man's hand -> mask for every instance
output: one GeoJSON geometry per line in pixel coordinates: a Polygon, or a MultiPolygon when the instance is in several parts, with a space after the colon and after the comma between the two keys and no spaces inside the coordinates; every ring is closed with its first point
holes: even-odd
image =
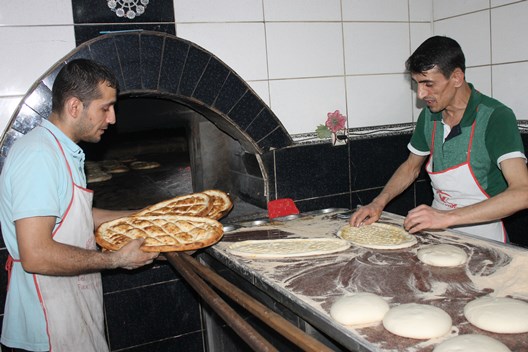
{"type": "Polygon", "coordinates": [[[438,210],[426,205],[421,205],[409,211],[407,216],[404,221],[403,226],[410,233],[415,233],[425,229],[436,230],[448,228],[452,222],[450,211],[446,211],[438,210]]]}
{"type": "Polygon", "coordinates": [[[374,203],[369,204],[358,208],[352,215],[349,222],[351,226],[357,227],[361,225],[365,225],[372,224],[380,218],[383,208],[379,206],[374,203]]]}
{"type": "Polygon", "coordinates": [[[153,260],[157,258],[160,252],[143,252],[140,248],[144,241],[144,239],[136,239],[131,241],[124,246],[118,251],[111,253],[114,257],[114,263],[116,268],[118,267],[130,270],[138,268],[142,266],[147,265],[153,262],[153,260]]]}

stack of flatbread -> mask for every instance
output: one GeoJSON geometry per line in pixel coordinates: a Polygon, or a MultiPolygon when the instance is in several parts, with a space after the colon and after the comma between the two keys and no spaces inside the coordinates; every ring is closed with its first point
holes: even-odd
{"type": "Polygon", "coordinates": [[[183,251],[199,249],[213,244],[220,240],[223,235],[223,225],[217,221],[232,209],[233,204],[230,198],[225,192],[218,190],[208,190],[206,191],[180,196],[160,202],[143,209],[129,217],[125,217],[104,223],[95,231],[96,241],[103,249],[112,250],[117,250],[130,241],[139,238],[145,238],[142,249],[149,252],[156,252],[183,251]]]}

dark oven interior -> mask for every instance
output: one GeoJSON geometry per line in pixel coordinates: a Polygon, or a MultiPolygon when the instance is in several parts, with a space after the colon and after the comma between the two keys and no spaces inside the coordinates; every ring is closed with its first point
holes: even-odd
{"type": "Polygon", "coordinates": [[[121,97],[116,105],[117,123],[109,127],[98,144],[80,142],[86,154],[86,171],[88,179],[88,187],[94,191],[94,206],[106,209],[138,209],[172,197],[212,188],[224,190],[229,193],[235,204],[233,210],[223,221],[233,221],[266,215],[262,207],[240,197],[232,179],[233,167],[230,156],[245,154],[245,158],[255,157],[245,152],[240,144],[199,113],[184,105],[170,100],[154,97],[121,97]],[[147,163],[138,168],[136,162],[147,163]]]}

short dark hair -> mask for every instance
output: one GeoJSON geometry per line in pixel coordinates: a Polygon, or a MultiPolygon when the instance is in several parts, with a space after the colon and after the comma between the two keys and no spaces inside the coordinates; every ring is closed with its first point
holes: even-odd
{"type": "Polygon", "coordinates": [[[465,73],[465,57],[460,46],[455,40],[445,36],[433,36],[424,41],[414,52],[405,63],[407,71],[411,73],[421,73],[429,70],[435,67],[448,79],[456,68],[460,68],[465,73]]]}
{"type": "Polygon", "coordinates": [[[56,113],[61,111],[67,99],[71,97],[76,97],[86,105],[88,105],[94,100],[100,97],[101,93],[98,88],[99,84],[103,82],[107,82],[108,86],[118,90],[118,82],[114,74],[105,66],[92,60],[86,59],[77,59],[69,62],[60,70],[54,82],[52,90],[52,111],[56,113]]]}

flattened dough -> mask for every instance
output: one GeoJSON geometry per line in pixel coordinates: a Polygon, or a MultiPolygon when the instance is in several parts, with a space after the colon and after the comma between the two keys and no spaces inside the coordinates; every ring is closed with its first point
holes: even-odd
{"type": "Polygon", "coordinates": [[[401,227],[396,225],[380,223],[373,223],[373,224],[356,227],[348,225],[344,226],[338,231],[337,236],[359,246],[376,249],[399,249],[409,247],[417,243],[416,237],[410,234],[401,227]]]}
{"type": "Polygon", "coordinates": [[[306,239],[299,238],[295,239],[258,240],[250,240],[234,243],[226,249],[231,253],[240,256],[252,258],[282,258],[306,256],[327,254],[345,250],[350,247],[350,243],[344,240],[333,238],[318,238],[306,239]]]}
{"type": "Polygon", "coordinates": [[[386,329],[395,335],[417,339],[428,339],[442,336],[446,334],[451,330],[452,324],[452,319],[445,311],[437,307],[431,305],[412,303],[408,303],[393,307],[387,313],[383,319],[383,324],[386,329]]]}
{"type": "Polygon", "coordinates": [[[509,348],[501,342],[491,337],[485,335],[471,334],[461,335],[449,339],[441,343],[434,348],[433,352],[464,352],[468,351],[489,352],[512,352],[509,348]]]}
{"type": "Polygon", "coordinates": [[[332,306],[330,310],[330,315],[338,322],[345,325],[357,325],[375,323],[381,321],[389,309],[389,304],[382,298],[374,294],[365,292],[363,292],[345,296],[338,299],[332,306]]]}
{"type": "Polygon", "coordinates": [[[428,265],[442,267],[453,267],[461,265],[466,262],[468,257],[465,251],[459,247],[453,245],[445,244],[438,244],[434,245],[430,245],[422,248],[417,251],[417,256],[420,261],[428,265]]]}
{"type": "Polygon", "coordinates": [[[494,297],[486,296],[474,300],[468,303],[464,308],[464,315],[469,322],[479,328],[488,331],[498,333],[523,333],[528,332],[528,303],[523,301],[505,297],[494,297]]]}

